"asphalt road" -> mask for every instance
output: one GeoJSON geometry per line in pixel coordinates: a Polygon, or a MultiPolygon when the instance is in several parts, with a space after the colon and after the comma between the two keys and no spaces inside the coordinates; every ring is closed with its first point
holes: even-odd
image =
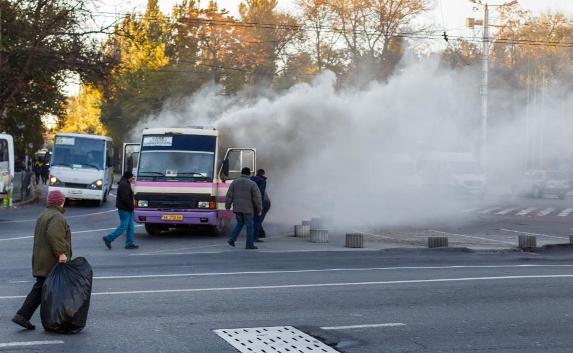
{"type": "MultiPolygon", "coordinates": [[[[0,212],[0,351],[29,352],[237,352],[213,331],[219,329],[266,327],[291,325],[326,340],[342,352],[354,353],[407,352],[573,352],[573,337],[570,333],[573,314],[573,253],[566,249],[520,252],[513,249],[480,251],[460,249],[431,250],[419,248],[400,248],[376,251],[289,251],[277,245],[282,226],[270,226],[271,237],[256,251],[228,247],[222,238],[213,237],[200,229],[195,235],[182,233],[150,238],[138,227],[136,239],[142,249],[135,251],[124,250],[120,237],[111,252],[104,248],[101,238],[115,226],[117,217],[110,201],[103,209],[80,205],[69,208],[66,214],[73,230],[74,256],[86,256],[93,266],[95,278],[88,327],[79,335],[65,336],[45,333],[40,327],[35,331],[23,331],[9,321],[31,287],[30,258],[34,220],[40,208],[35,206],[0,212]]],[[[566,236],[572,218],[555,215],[528,215],[481,213],[492,201],[455,225],[427,225],[445,231],[463,231],[469,234],[487,233],[492,227],[498,229],[521,226],[519,230],[566,236]]],[[[499,207],[514,208],[567,208],[573,200],[523,200],[502,203],[499,207]]],[[[39,325],[37,314],[32,321],[39,325]]]]}

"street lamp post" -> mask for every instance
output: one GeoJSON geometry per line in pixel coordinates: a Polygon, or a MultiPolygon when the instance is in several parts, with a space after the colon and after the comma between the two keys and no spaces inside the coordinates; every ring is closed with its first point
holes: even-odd
{"type": "Polygon", "coordinates": [[[484,14],[483,21],[477,21],[472,18],[467,20],[468,27],[472,28],[476,25],[483,25],[482,50],[482,72],[480,92],[481,100],[481,124],[480,135],[479,158],[482,166],[487,172],[488,130],[488,98],[489,76],[489,51],[490,47],[489,26],[489,6],[511,6],[517,4],[517,0],[498,5],[490,5],[480,0],[468,0],[477,5],[483,5],[484,9],[484,14]]]}

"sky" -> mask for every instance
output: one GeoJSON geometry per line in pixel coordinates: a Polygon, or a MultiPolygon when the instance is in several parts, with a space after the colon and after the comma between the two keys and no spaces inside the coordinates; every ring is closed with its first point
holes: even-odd
{"type": "MultiPolygon", "coordinates": [[[[480,16],[480,12],[476,12],[471,9],[475,6],[467,0],[433,0],[433,9],[428,16],[430,20],[436,24],[440,28],[444,27],[448,30],[459,30],[464,28],[465,22],[465,18],[469,17],[480,16]]],[[[550,11],[559,11],[569,15],[573,16],[573,0],[519,0],[519,3],[522,8],[531,10],[535,13],[550,11]]],[[[144,11],[146,4],[146,0],[124,0],[120,1],[106,0],[101,0],[106,11],[123,13],[127,11],[144,11]]],[[[233,14],[237,16],[237,9],[241,0],[218,0],[219,6],[228,10],[233,14]]],[[[280,9],[284,11],[293,13],[296,0],[278,0],[280,9]]],[[[170,13],[172,6],[181,0],[159,0],[160,7],[165,13],[170,13]]],[[[503,0],[487,0],[492,5],[508,2],[503,0]]],[[[203,0],[202,3],[206,5],[209,0],[203,0]]]]}

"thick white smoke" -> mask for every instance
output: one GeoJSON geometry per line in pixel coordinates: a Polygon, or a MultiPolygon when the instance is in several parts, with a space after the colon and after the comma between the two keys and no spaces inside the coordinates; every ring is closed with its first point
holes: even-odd
{"type": "MultiPolygon", "coordinates": [[[[449,197],[418,187],[414,159],[421,153],[435,151],[477,152],[480,122],[479,83],[474,72],[452,72],[438,68],[437,64],[429,60],[405,67],[387,83],[373,83],[363,89],[337,89],[334,74],[327,72],[319,76],[310,84],[301,84],[280,95],[251,99],[244,97],[227,97],[219,95],[217,87],[207,87],[192,97],[183,105],[167,105],[162,113],[148,119],[134,130],[139,134],[144,126],[170,126],[213,125],[223,132],[223,144],[227,147],[256,147],[258,155],[258,166],[265,169],[269,178],[269,192],[273,202],[272,219],[292,223],[313,216],[320,216],[340,225],[412,225],[430,221],[453,221],[468,204],[467,200],[449,197]]],[[[518,111],[515,118],[503,119],[504,123],[492,124],[489,143],[490,179],[508,182],[520,174],[529,157],[531,141],[524,129],[534,130],[531,120],[527,124],[518,111]]],[[[567,117],[562,114],[547,129],[546,138],[559,135],[561,139],[551,149],[559,151],[569,150],[569,139],[563,139],[564,129],[571,132],[567,117]]],[[[491,118],[500,120],[505,112],[490,113],[491,118]]],[[[557,114],[546,111],[552,118],[557,114]]],[[[525,112],[526,108],[512,109],[525,112]]],[[[573,105],[570,98],[565,104],[573,105]]]]}

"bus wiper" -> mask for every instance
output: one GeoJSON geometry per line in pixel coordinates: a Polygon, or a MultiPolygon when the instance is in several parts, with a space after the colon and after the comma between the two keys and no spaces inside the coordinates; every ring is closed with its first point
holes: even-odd
{"type": "Polygon", "coordinates": [[[64,166],[68,167],[73,168],[73,165],[68,163],[55,163],[51,165],[52,167],[57,166],[64,166]]]}
{"type": "Polygon", "coordinates": [[[97,171],[102,170],[99,167],[93,164],[82,164],[82,166],[90,167],[99,170],[97,171]]]}
{"type": "Polygon", "coordinates": [[[161,173],[162,172],[150,171],[146,171],[144,172],[140,172],[139,175],[142,176],[148,175],[153,175],[165,177],[165,174],[161,173]]]}
{"type": "Polygon", "coordinates": [[[206,177],[208,177],[203,174],[198,172],[178,172],[177,175],[180,176],[178,175],[189,176],[193,176],[206,177]]]}

